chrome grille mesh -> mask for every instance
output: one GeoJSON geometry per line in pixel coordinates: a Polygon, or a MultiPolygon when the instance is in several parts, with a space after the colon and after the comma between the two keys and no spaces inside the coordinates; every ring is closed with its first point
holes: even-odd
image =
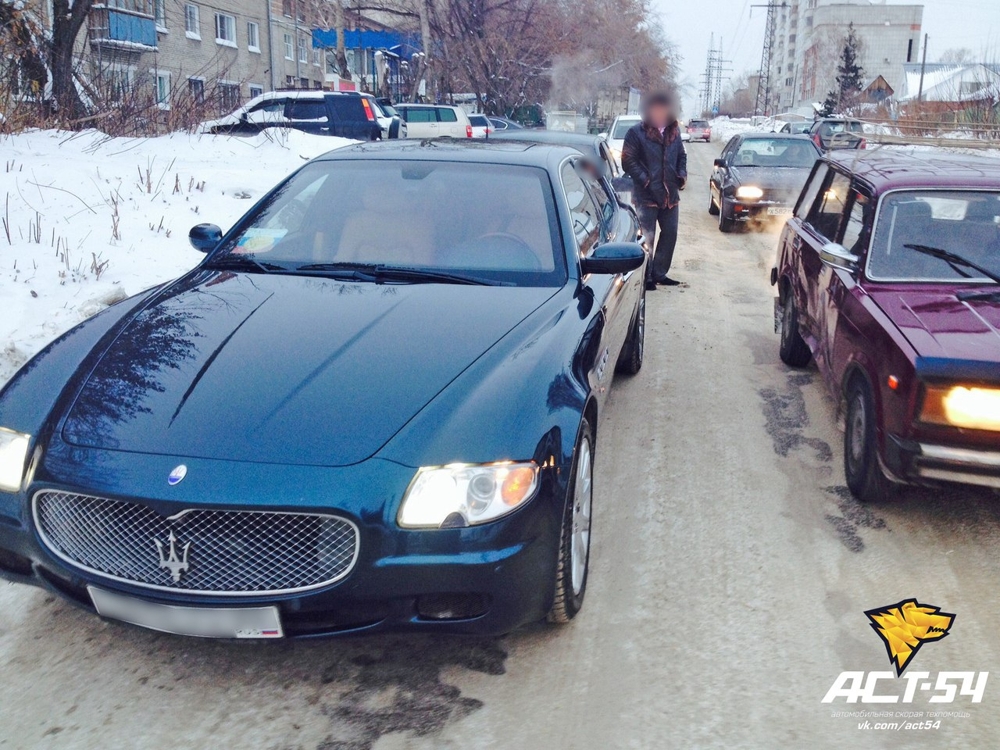
{"type": "Polygon", "coordinates": [[[319,514],[194,509],[166,518],[145,505],[73,493],[41,491],[34,498],[35,523],[45,544],[63,560],[92,572],[149,587],[197,593],[244,595],[302,590],[330,583],[347,575],[357,558],[358,536],[355,524],[341,518],[319,514]],[[183,558],[183,546],[190,544],[187,554],[188,567],[176,582],[170,570],[161,566],[161,553],[167,557],[171,532],[176,537],[176,557],[183,558]]]}

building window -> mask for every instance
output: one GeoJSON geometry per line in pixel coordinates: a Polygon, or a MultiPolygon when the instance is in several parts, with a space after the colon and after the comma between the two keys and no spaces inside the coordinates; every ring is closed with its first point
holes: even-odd
{"type": "Polygon", "coordinates": [[[309,89],[309,79],[305,77],[301,77],[299,80],[299,87],[302,89],[309,89]]]}
{"type": "Polygon", "coordinates": [[[261,96],[264,92],[263,86],[258,85],[254,84],[249,84],[248,86],[250,98],[252,99],[261,96]]]}
{"type": "Polygon", "coordinates": [[[239,84],[219,81],[218,86],[220,107],[223,113],[229,113],[236,109],[241,104],[240,89],[239,84]]]}
{"type": "Polygon", "coordinates": [[[216,41],[220,45],[236,47],[236,21],[235,17],[227,14],[215,13],[216,41]]]}
{"type": "Polygon", "coordinates": [[[322,90],[323,86],[322,82],[318,80],[314,80],[313,85],[316,90],[322,90]]]}
{"type": "Polygon", "coordinates": [[[282,14],[287,17],[292,17],[293,11],[292,4],[293,0],[282,0],[282,14]]]}
{"type": "Polygon", "coordinates": [[[286,88],[290,89],[295,87],[295,80],[294,76],[290,75],[286,75],[286,82],[285,80],[286,88]]]}
{"type": "Polygon", "coordinates": [[[134,78],[134,69],[130,67],[117,65],[112,65],[103,72],[106,91],[108,96],[111,101],[121,101],[132,89],[134,78]]]}
{"type": "Polygon", "coordinates": [[[284,45],[285,53],[284,55],[286,59],[290,60],[294,59],[293,42],[293,38],[291,34],[284,34],[284,45]]]}
{"type": "Polygon", "coordinates": [[[199,6],[192,4],[185,4],[185,32],[187,37],[193,39],[200,40],[200,17],[199,6]]]}
{"type": "Polygon", "coordinates": [[[204,103],[205,97],[205,91],[204,80],[200,78],[195,78],[193,77],[188,79],[188,92],[192,102],[199,105],[204,103]]]}
{"type": "Polygon", "coordinates": [[[304,63],[308,62],[308,48],[306,44],[306,38],[303,36],[299,36],[298,41],[298,61],[304,63]]]}
{"type": "Polygon", "coordinates": [[[312,65],[319,67],[321,64],[321,50],[317,48],[314,48],[312,54],[312,65]]]}
{"type": "Polygon", "coordinates": [[[260,53],[259,32],[259,25],[255,22],[248,22],[247,27],[248,51],[260,53]]]}
{"type": "Polygon", "coordinates": [[[155,71],[155,95],[157,106],[161,109],[170,109],[170,73],[162,71],[155,71]]]}
{"type": "Polygon", "coordinates": [[[158,31],[167,31],[166,22],[165,0],[154,0],[154,13],[155,23],[158,31]]]}

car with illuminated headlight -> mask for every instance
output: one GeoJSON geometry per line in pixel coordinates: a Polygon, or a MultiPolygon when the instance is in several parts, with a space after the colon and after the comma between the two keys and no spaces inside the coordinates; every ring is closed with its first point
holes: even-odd
{"type": "Polygon", "coordinates": [[[879,501],[901,484],[960,483],[1000,488],[1000,161],[954,155],[838,151],[817,162],[782,235],[771,280],[777,287],[776,318],[782,361],[799,368],[813,360],[845,417],[844,462],[847,485],[858,499],[879,501]]]}
{"type": "Polygon", "coordinates": [[[185,275],[112,306],[60,337],[24,366],[0,391],[0,576],[45,588],[105,617],[178,634],[235,638],[330,635],[390,628],[497,634],[534,620],[569,621],[581,608],[587,584],[597,429],[615,371],[636,374],[643,362],[645,322],[644,255],[636,222],[580,152],[569,148],[469,140],[358,144],[313,160],[276,186],[225,234],[215,225],[197,225],[188,236],[206,260],[185,275]]]}
{"type": "Polygon", "coordinates": [[[730,232],[742,224],[756,220],[783,220],[791,215],[792,208],[811,169],[821,154],[807,136],[778,133],[748,133],[733,136],[714,163],[714,168],[709,178],[710,200],[708,214],[718,217],[719,231],[730,232]]]}

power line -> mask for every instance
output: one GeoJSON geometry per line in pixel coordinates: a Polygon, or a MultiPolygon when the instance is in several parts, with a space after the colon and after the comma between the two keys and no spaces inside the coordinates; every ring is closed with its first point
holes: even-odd
{"type": "Polygon", "coordinates": [[[769,0],[766,5],[752,5],[751,8],[767,8],[767,14],[756,98],[754,111],[754,115],[768,115],[771,103],[771,69],[772,55],[775,42],[777,23],[777,10],[789,7],[785,0],[769,0]]]}
{"type": "Polygon", "coordinates": [[[710,46],[706,58],[706,68],[701,77],[702,81],[701,105],[703,113],[717,113],[722,101],[724,81],[728,81],[727,73],[732,72],[732,68],[728,67],[733,61],[724,58],[723,51],[723,42],[720,36],[717,48],[716,45],[714,32],[711,36],[710,46]]]}

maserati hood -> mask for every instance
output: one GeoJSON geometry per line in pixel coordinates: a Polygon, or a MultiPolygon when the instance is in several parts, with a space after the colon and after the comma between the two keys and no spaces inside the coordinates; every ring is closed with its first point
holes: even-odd
{"type": "Polygon", "coordinates": [[[898,287],[869,291],[873,299],[893,321],[916,351],[918,356],[1000,362],[1000,305],[990,300],[959,301],[954,287],[902,290],[898,287]]]}
{"type": "Polygon", "coordinates": [[[64,440],[74,445],[133,452],[244,461],[331,466],[357,463],[376,453],[399,429],[470,364],[553,294],[553,289],[426,284],[380,285],[295,276],[206,272],[173,286],[133,319],[98,357],[61,428],[64,440]]]}

